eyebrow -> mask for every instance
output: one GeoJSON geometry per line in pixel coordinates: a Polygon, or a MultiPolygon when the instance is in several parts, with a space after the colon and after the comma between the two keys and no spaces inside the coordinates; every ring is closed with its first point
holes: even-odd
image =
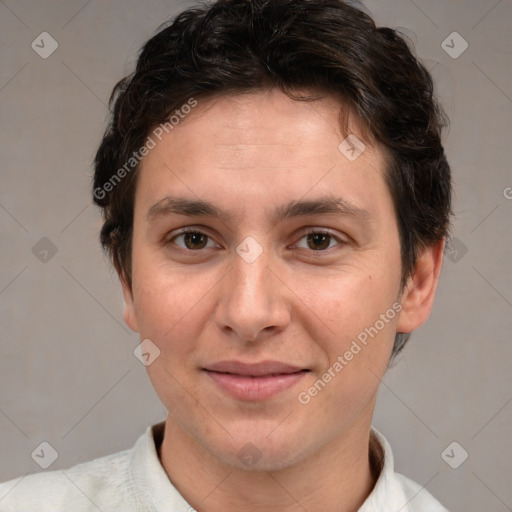
{"type": "MultiPolygon", "coordinates": [[[[272,214],[271,221],[277,223],[289,218],[327,214],[336,214],[361,220],[367,223],[372,220],[372,214],[367,210],[356,206],[342,198],[329,195],[312,200],[292,201],[275,209],[272,214]]],[[[146,216],[147,222],[174,214],[195,217],[206,216],[225,221],[229,220],[229,214],[208,201],[197,199],[190,199],[179,196],[166,196],[149,208],[146,216]]]]}

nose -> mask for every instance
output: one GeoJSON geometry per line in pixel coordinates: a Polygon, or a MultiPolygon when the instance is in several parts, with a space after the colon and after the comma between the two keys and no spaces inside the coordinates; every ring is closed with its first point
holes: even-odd
{"type": "Polygon", "coordinates": [[[271,257],[268,251],[264,251],[255,261],[248,262],[237,254],[233,255],[233,267],[224,280],[220,291],[221,295],[216,312],[216,326],[225,333],[240,341],[253,342],[284,330],[290,322],[290,303],[286,287],[278,276],[276,265],[272,265],[271,257]]]}

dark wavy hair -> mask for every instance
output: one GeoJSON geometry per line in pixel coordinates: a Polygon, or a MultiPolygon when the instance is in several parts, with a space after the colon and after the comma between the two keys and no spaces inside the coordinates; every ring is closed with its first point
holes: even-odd
{"type": "MultiPolygon", "coordinates": [[[[447,118],[434,96],[432,76],[413,54],[403,37],[389,27],[377,27],[370,16],[351,1],[335,0],[218,0],[186,10],[162,27],[143,47],[134,72],[116,83],[110,99],[111,118],[96,155],[94,164],[93,195],[95,204],[101,208],[104,221],[100,236],[102,245],[122,279],[131,287],[131,245],[134,201],[139,161],[131,159],[144,144],[153,128],[168,121],[170,115],[192,98],[198,100],[217,95],[244,93],[271,87],[278,88],[295,100],[310,101],[326,95],[336,96],[363,128],[366,140],[376,141],[386,148],[388,157],[385,178],[394,202],[401,244],[402,290],[415,266],[419,250],[448,236],[451,211],[451,177],[441,140],[441,131],[447,124],[447,118]],[[304,91],[314,91],[316,96],[306,95],[304,91]]],[[[410,334],[397,333],[392,358],[403,348],[410,334]]]]}

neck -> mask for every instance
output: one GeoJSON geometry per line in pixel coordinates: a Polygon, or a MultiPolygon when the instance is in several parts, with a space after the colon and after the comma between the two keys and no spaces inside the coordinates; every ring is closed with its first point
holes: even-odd
{"type": "Polygon", "coordinates": [[[371,417],[366,425],[358,425],[329,442],[313,455],[292,466],[275,471],[259,471],[239,469],[221,462],[195,440],[168,414],[160,455],[162,464],[172,483],[189,504],[202,511],[212,512],[251,511],[258,512],[291,511],[356,512],[371,492],[378,476],[378,471],[371,467],[369,453],[371,417]]]}

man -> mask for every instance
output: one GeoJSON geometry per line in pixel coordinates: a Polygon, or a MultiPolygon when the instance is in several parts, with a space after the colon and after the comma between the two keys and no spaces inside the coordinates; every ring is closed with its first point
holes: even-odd
{"type": "Polygon", "coordinates": [[[425,489],[394,471],[390,445],[371,424],[379,384],[390,362],[403,347],[409,334],[426,321],[432,309],[450,217],[450,171],[439,136],[445,119],[433,96],[431,77],[394,30],[376,27],[367,14],[340,0],[222,0],[184,12],[144,45],[135,73],[118,83],[113,93],[113,118],[96,155],[93,195],[105,218],[100,238],[120,277],[125,304],[124,321],[141,335],[141,353],[154,388],[168,412],[165,422],[149,428],[134,448],[61,471],[37,475],[0,485],[1,510],[208,511],[436,512],[446,510],[425,489]]]}

